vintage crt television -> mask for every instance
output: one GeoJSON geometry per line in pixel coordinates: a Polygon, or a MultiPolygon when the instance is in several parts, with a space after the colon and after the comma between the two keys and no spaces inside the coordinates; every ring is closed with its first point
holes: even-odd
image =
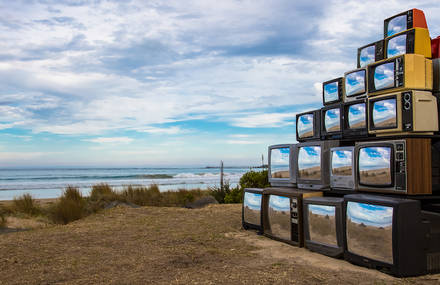
{"type": "Polygon", "coordinates": [[[268,147],[268,160],[269,164],[268,171],[268,176],[269,182],[271,186],[292,187],[296,186],[296,173],[295,168],[296,152],[297,150],[294,144],[281,144],[277,145],[273,145],[268,147]]]}
{"type": "Polygon", "coordinates": [[[317,196],[322,196],[322,192],[316,191],[306,191],[288,188],[266,188],[263,192],[262,208],[263,214],[263,227],[264,235],[277,240],[301,247],[304,247],[303,222],[303,213],[302,208],[303,198],[317,196]]]}
{"type": "Polygon", "coordinates": [[[367,82],[368,76],[366,68],[360,68],[355,70],[344,73],[344,80],[345,84],[344,89],[344,94],[343,98],[344,102],[347,102],[355,100],[362,99],[367,97],[367,82]]]}
{"type": "Polygon", "coordinates": [[[262,214],[261,208],[262,204],[261,205],[262,199],[263,189],[259,188],[245,188],[243,192],[242,217],[242,225],[244,229],[255,229],[262,233],[262,224],[261,220],[262,214]]]}
{"type": "Polygon", "coordinates": [[[330,148],[339,146],[339,141],[333,140],[328,140],[324,141],[317,141],[300,143],[296,145],[298,154],[296,162],[297,180],[297,188],[317,190],[324,189],[329,190],[330,180],[329,170],[330,152],[330,148]]]}
{"type": "Polygon", "coordinates": [[[398,277],[415,276],[430,273],[439,272],[440,242],[439,214],[421,211],[420,201],[416,200],[398,198],[390,196],[379,196],[364,194],[344,195],[346,210],[346,228],[345,232],[346,250],[344,256],[349,262],[371,268],[379,269],[398,277]]]}
{"type": "Polygon", "coordinates": [[[363,142],[358,142],[355,147],[355,153],[357,164],[357,179],[359,191],[391,193],[409,195],[431,195],[433,189],[438,187],[432,183],[432,154],[431,139],[427,138],[405,138],[385,141],[363,142]]]}
{"type": "Polygon", "coordinates": [[[357,57],[357,68],[359,68],[367,66],[367,65],[375,62],[384,59],[385,55],[384,54],[384,44],[385,44],[384,40],[379,40],[379,41],[372,43],[369,44],[362,47],[358,48],[357,57]]]}
{"type": "Polygon", "coordinates": [[[332,103],[337,103],[342,101],[343,91],[343,79],[342,77],[330,80],[323,83],[323,104],[324,106],[334,104],[332,103]]]}
{"type": "Polygon", "coordinates": [[[363,99],[354,101],[344,103],[343,108],[343,138],[353,138],[368,137],[368,128],[367,109],[368,111],[367,103],[367,99],[363,99]]]}
{"type": "Polygon", "coordinates": [[[343,116],[343,103],[337,103],[335,104],[326,106],[321,109],[321,139],[338,139],[342,138],[343,116]]]}
{"type": "Polygon", "coordinates": [[[401,13],[400,13],[384,20],[384,38],[386,38],[393,35],[404,31],[409,29],[416,28],[416,27],[421,28],[428,29],[425,17],[424,12],[418,9],[412,9],[401,13]]]}
{"type": "Polygon", "coordinates": [[[440,58],[437,58],[432,60],[433,66],[433,93],[434,93],[438,94],[440,91],[440,58]]]}
{"type": "Polygon", "coordinates": [[[335,147],[330,149],[330,188],[337,190],[355,190],[357,185],[356,176],[356,164],[354,152],[354,146],[347,146],[345,147],[335,147]]]}
{"type": "Polygon", "coordinates": [[[396,91],[415,89],[420,90],[427,90],[432,91],[433,79],[433,73],[432,60],[426,58],[422,55],[414,54],[404,54],[377,62],[368,66],[368,97],[396,91]]]}
{"type": "Polygon", "coordinates": [[[428,91],[422,91],[410,90],[407,91],[384,94],[368,98],[368,116],[369,120],[368,129],[370,134],[375,134],[376,136],[387,135],[387,136],[396,134],[401,135],[429,135],[439,130],[438,119],[437,98],[428,91]]]}
{"type": "Polygon", "coordinates": [[[440,57],[440,36],[437,37],[431,40],[431,49],[432,59],[435,59],[440,57]]]}
{"type": "Polygon", "coordinates": [[[431,41],[428,29],[419,28],[415,28],[394,35],[389,37],[385,39],[385,58],[389,58],[400,55],[405,54],[417,54],[425,56],[423,57],[431,58],[432,55],[431,50],[431,41]]]}
{"type": "Polygon", "coordinates": [[[344,253],[344,236],[345,222],[344,199],[337,197],[310,197],[303,200],[303,220],[305,247],[310,250],[316,252],[329,256],[337,258],[342,257],[344,253]]]}
{"type": "Polygon", "coordinates": [[[320,116],[321,109],[302,113],[296,115],[296,137],[297,141],[302,142],[309,140],[313,140],[320,139],[321,135],[320,134],[320,125],[321,121],[320,116]]]}

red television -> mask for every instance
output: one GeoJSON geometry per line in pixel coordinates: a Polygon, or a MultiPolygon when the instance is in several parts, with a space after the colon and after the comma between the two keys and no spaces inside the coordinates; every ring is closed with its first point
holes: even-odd
{"type": "Polygon", "coordinates": [[[440,56],[440,36],[439,36],[434,39],[431,39],[431,45],[432,59],[439,58],[440,56]]]}
{"type": "Polygon", "coordinates": [[[404,31],[410,29],[418,27],[419,28],[423,28],[428,29],[424,13],[422,10],[416,9],[412,9],[393,16],[384,20],[384,38],[386,38],[393,35],[404,31]]]}

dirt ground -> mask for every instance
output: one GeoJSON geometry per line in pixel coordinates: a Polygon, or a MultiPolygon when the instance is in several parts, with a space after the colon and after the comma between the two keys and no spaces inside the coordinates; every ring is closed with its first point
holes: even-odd
{"type": "Polygon", "coordinates": [[[117,208],[105,211],[65,226],[53,226],[0,235],[0,284],[187,284],[440,284],[440,274],[407,279],[397,279],[375,270],[371,270],[356,266],[342,260],[338,260],[256,235],[255,231],[245,231],[241,229],[241,205],[214,205],[201,209],[194,210],[179,208],[150,207],[136,208],[117,208]]]}

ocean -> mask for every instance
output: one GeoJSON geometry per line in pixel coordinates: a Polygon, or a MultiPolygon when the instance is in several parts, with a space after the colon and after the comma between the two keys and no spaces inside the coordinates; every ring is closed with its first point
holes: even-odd
{"type": "MultiPolygon", "coordinates": [[[[218,186],[220,183],[220,168],[204,168],[68,168],[26,169],[0,169],[0,200],[10,200],[25,193],[29,193],[35,198],[39,199],[59,197],[66,186],[71,185],[79,188],[84,195],[89,195],[92,185],[105,182],[116,189],[121,189],[125,186],[130,185],[142,185],[147,186],[156,183],[161,191],[184,189],[192,189],[197,188],[206,189],[211,186],[218,186]]],[[[224,180],[229,182],[232,186],[237,185],[241,176],[251,169],[248,167],[224,167],[224,180]]]]}

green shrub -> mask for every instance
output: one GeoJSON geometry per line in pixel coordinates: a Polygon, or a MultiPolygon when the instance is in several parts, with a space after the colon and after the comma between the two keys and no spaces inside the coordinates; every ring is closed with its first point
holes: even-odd
{"type": "Polygon", "coordinates": [[[118,193],[115,192],[109,185],[105,183],[100,183],[102,184],[93,185],[92,188],[89,198],[92,201],[102,201],[100,200],[107,201],[111,201],[118,200],[118,193]]]}
{"type": "Polygon", "coordinates": [[[57,223],[66,224],[71,222],[82,218],[87,215],[86,206],[86,202],[78,188],[74,187],[68,186],[63,193],[58,202],[53,205],[50,210],[50,215],[53,222],[57,223]]]}
{"type": "MultiPolygon", "coordinates": [[[[243,192],[245,188],[265,188],[270,186],[268,179],[268,170],[258,171],[253,171],[251,170],[242,176],[239,181],[239,186],[231,189],[227,189],[228,191],[224,193],[224,197],[223,199],[224,203],[242,203],[243,196],[243,192]]],[[[220,200],[219,203],[223,203],[220,200]]]]}
{"type": "Polygon", "coordinates": [[[14,198],[12,207],[15,212],[19,213],[23,213],[31,216],[35,216],[41,213],[41,211],[40,207],[36,205],[35,201],[30,194],[27,193],[17,198],[14,198]]]}
{"type": "Polygon", "coordinates": [[[192,190],[180,189],[177,191],[171,191],[161,192],[162,197],[162,201],[161,205],[164,206],[183,206],[188,203],[196,200],[202,197],[209,195],[209,191],[205,190],[196,189],[192,190]]]}
{"type": "Polygon", "coordinates": [[[223,187],[224,188],[218,187],[220,186],[209,187],[210,193],[219,203],[225,203],[225,198],[230,194],[232,190],[228,181],[226,181],[226,182],[223,187]]]}

